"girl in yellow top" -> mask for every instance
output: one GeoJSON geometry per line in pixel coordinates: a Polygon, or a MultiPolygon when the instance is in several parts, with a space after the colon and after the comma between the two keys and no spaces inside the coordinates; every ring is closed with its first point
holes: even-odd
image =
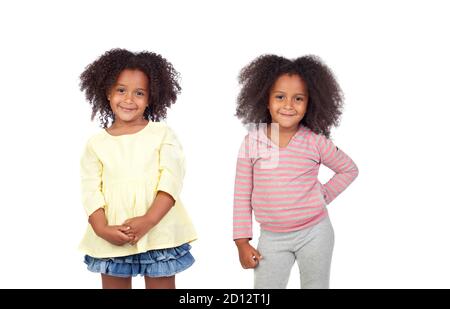
{"type": "Polygon", "coordinates": [[[121,49],[114,49],[107,52],[87,67],[81,75],[80,85],[92,107],[92,120],[98,114],[103,130],[88,139],[81,161],[81,179],[82,201],[89,220],[89,225],[79,247],[85,254],[85,261],[90,271],[101,273],[103,288],[131,288],[131,277],[139,274],[145,276],[146,288],[175,288],[175,274],[191,266],[195,260],[190,253],[190,242],[196,239],[196,233],[179,197],[184,173],[184,159],[181,146],[171,129],[158,120],[165,117],[167,108],[174,103],[181,88],[178,83],[178,73],[169,62],[157,54],[149,52],[134,53],[121,49]]]}

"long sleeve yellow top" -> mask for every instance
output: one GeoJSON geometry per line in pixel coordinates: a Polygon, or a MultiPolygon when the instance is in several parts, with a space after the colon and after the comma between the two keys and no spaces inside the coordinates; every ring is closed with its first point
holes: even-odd
{"type": "Polygon", "coordinates": [[[80,250],[93,257],[113,257],[129,255],[143,252],[153,249],[158,249],[174,247],[196,239],[196,233],[191,221],[179,197],[185,170],[182,148],[172,130],[164,123],[150,121],[142,130],[133,134],[114,136],[103,130],[89,138],[81,158],[81,189],[82,203],[88,216],[98,209],[103,207],[109,225],[119,225],[129,218],[144,215],[151,205],[158,191],[163,191],[171,195],[175,200],[175,204],[162,220],[145,235],[134,245],[126,244],[122,246],[116,246],[97,236],[89,224],[79,246],[80,250]]]}

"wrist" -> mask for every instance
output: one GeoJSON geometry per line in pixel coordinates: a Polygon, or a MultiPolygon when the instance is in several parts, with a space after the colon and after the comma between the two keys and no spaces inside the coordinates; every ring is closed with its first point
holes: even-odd
{"type": "Polygon", "coordinates": [[[243,239],[238,239],[234,240],[236,245],[238,248],[242,246],[249,245],[249,243],[250,239],[246,238],[241,238],[243,239]]]}
{"type": "Polygon", "coordinates": [[[153,228],[157,223],[156,223],[154,218],[152,217],[154,216],[152,216],[147,213],[143,217],[145,221],[148,228],[149,229],[153,228]]]}

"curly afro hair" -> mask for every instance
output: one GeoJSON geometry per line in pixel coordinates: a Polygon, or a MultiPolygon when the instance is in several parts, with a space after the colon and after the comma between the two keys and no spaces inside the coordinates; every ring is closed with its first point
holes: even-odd
{"type": "Polygon", "coordinates": [[[102,128],[107,128],[110,120],[114,123],[114,116],[107,98],[107,94],[116,81],[120,73],[125,69],[136,69],[142,71],[148,77],[150,93],[149,98],[149,105],[143,114],[146,120],[158,121],[166,117],[167,110],[176,100],[181,88],[178,82],[179,74],[168,61],[158,54],[146,51],[134,53],[124,49],[112,49],[105,53],[92,63],[88,65],[80,76],[80,85],[81,91],[85,91],[85,95],[92,107],[91,121],[98,113],[102,128]]]}
{"type": "Polygon", "coordinates": [[[330,137],[330,127],[339,125],[339,119],[342,111],[344,96],[332,72],[319,57],[311,55],[304,56],[293,60],[274,55],[262,55],[243,68],[239,75],[239,83],[242,87],[238,97],[237,104],[236,115],[244,124],[255,123],[271,123],[271,117],[268,108],[270,91],[277,79],[284,74],[298,74],[304,81],[308,89],[308,105],[306,113],[301,123],[309,128],[314,132],[330,137]]]}

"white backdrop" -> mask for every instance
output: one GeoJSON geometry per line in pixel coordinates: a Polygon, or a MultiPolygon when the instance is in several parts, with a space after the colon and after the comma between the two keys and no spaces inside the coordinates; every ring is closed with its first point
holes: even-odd
{"type": "MultiPolygon", "coordinates": [[[[87,271],[77,247],[87,223],[79,195],[79,158],[86,138],[100,129],[97,122],[90,122],[90,108],[79,88],[79,75],[87,65],[107,50],[118,47],[136,51],[147,50],[162,53],[181,74],[183,91],[166,120],[182,142],[187,160],[187,171],[182,197],[200,236],[191,249],[197,261],[193,267],[177,276],[178,288],[252,288],[252,271],[241,269],[232,237],[232,203],[236,155],[245,130],[234,116],[238,88],[237,75],[244,65],[263,53],[273,53],[292,58],[307,54],[318,54],[334,71],[346,96],[346,104],[340,127],[332,131],[332,138],[358,165],[360,173],[355,182],[328,207],[336,235],[331,278],[331,288],[450,288],[449,208],[448,185],[450,148],[448,136],[450,49],[448,42],[449,10],[444,1],[280,1],[43,1],[3,1],[0,5],[2,112],[0,124],[1,144],[1,205],[2,231],[0,288],[99,288],[100,276],[87,271]]],[[[298,269],[294,266],[288,288],[299,288],[298,269]]],[[[319,177],[323,183],[333,174],[323,167],[319,177]]],[[[143,278],[135,278],[134,284],[138,289],[144,287],[143,278]]],[[[255,225],[255,238],[260,233],[255,225]]]]}

